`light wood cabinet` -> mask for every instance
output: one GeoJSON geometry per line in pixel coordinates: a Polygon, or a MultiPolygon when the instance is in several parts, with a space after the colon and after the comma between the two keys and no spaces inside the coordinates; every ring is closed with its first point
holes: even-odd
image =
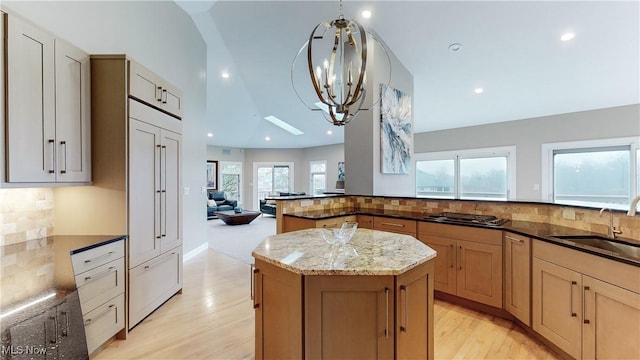
{"type": "Polygon", "coordinates": [[[355,220],[359,223],[358,227],[361,228],[369,229],[373,229],[373,216],[369,215],[364,215],[358,214],[355,220]]]}
{"type": "Polygon", "coordinates": [[[14,15],[5,15],[7,24],[7,109],[6,126],[7,182],[18,183],[44,183],[71,182],[86,183],[91,180],[90,129],[90,72],[89,55],[83,51],[14,15]]]}
{"type": "Polygon", "coordinates": [[[357,221],[357,217],[355,215],[339,216],[315,220],[315,219],[302,218],[294,216],[290,216],[285,214],[282,218],[283,224],[283,232],[288,232],[312,228],[339,228],[344,222],[351,221],[357,221]]]}
{"type": "Polygon", "coordinates": [[[130,66],[130,95],[135,98],[147,104],[166,112],[182,118],[183,113],[182,92],[148,69],[136,62],[132,62],[130,66]]]}
{"type": "Polygon", "coordinates": [[[532,315],[532,326],[534,330],[573,357],[579,359],[605,358],[628,359],[640,358],[640,342],[626,339],[640,339],[640,273],[635,266],[630,265],[555,245],[537,241],[532,244],[533,261],[532,315]]]}
{"type": "Polygon", "coordinates": [[[256,314],[256,359],[292,359],[296,358],[319,359],[430,359],[434,358],[433,345],[433,261],[424,263],[400,275],[360,276],[336,276],[324,275],[302,276],[257,259],[253,273],[255,285],[254,307],[256,314]]]}
{"type": "Polygon", "coordinates": [[[119,240],[71,255],[71,259],[79,298],[87,343],[87,350],[90,355],[109,339],[125,328],[125,240],[119,240]]]}
{"type": "Polygon", "coordinates": [[[523,323],[528,326],[530,326],[531,303],[530,299],[531,295],[531,239],[525,236],[509,232],[504,232],[504,308],[523,323]]]}
{"type": "Polygon", "coordinates": [[[376,230],[385,231],[404,234],[409,235],[416,237],[416,221],[412,220],[377,216],[373,216],[373,229],[376,230]]]}
{"type": "Polygon", "coordinates": [[[502,309],[502,232],[498,230],[475,228],[453,225],[418,222],[418,239],[438,252],[438,256],[435,261],[435,289],[444,292],[502,309]]]}
{"type": "Polygon", "coordinates": [[[255,312],[255,359],[288,359],[303,358],[302,307],[302,276],[256,259],[253,275],[255,287],[253,299],[255,312]]]}

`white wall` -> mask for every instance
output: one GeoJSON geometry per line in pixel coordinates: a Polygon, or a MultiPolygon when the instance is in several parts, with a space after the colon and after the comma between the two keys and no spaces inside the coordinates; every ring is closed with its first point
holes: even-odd
{"type": "Polygon", "coordinates": [[[634,136],[640,136],[640,105],[625,106],[564,114],[484,125],[415,134],[415,153],[515,145],[517,149],[516,172],[517,199],[525,201],[541,201],[540,190],[534,190],[534,186],[542,184],[541,173],[541,144],[546,143],[634,136]]]}
{"type": "Polygon", "coordinates": [[[183,124],[183,186],[189,189],[190,194],[183,197],[184,211],[184,249],[185,253],[206,242],[206,220],[203,197],[199,196],[201,187],[205,185],[206,139],[205,123],[206,103],[206,46],[189,16],[173,2],[165,1],[48,1],[40,2],[3,0],[2,5],[91,54],[126,54],[180,88],[184,93],[185,102],[183,124]]]}

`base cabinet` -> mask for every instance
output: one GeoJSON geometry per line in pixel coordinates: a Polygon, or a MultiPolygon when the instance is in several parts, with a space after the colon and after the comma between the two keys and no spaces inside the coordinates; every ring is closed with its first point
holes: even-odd
{"type": "Polygon", "coordinates": [[[532,327],[538,333],[576,359],[608,358],[613,359],[640,359],[640,311],[640,293],[635,291],[640,285],[637,267],[544,243],[534,241],[533,248],[532,327]],[[596,273],[608,279],[595,279],[596,273]]]}
{"type": "Polygon", "coordinates": [[[418,222],[418,239],[438,252],[438,256],[435,260],[435,290],[444,292],[502,309],[502,231],[450,225],[418,222]]]}
{"type": "Polygon", "coordinates": [[[376,276],[332,276],[328,275],[302,276],[257,259],[253,274],[255,285],[254,306],[256,314],[256,359],[292,359],[296,358],[321,359],[432,359],[434,355],[433,348],[433,262],[429,261],[400,275],[376,276]]]}
{"type": "Polygon", "coordinates": [[[526,325],[530,326],[531,303],[530,298],[531,293],[530,289],[531,283],[531,239],[515,233],[505,232],[504,237],[504,309],[526,325]]]}

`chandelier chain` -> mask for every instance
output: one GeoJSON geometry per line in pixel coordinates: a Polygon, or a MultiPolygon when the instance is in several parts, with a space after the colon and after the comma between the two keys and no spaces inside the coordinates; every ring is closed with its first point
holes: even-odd
{"type": "Polygon", "coordinates": [[[343,12],[343,1],[341,0],[339,2],[340,19],[344,19],[343,12]]]}

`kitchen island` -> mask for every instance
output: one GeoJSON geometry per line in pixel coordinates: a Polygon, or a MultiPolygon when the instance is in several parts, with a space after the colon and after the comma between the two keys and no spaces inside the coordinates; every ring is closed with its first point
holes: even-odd
{"type": "Polygon", "coordinates": [[[267,237],[252,253],[256,260],[253,276],[253,296],[256,315],[256,359],[269,358],[348,358],[352,359],[399,358],[433,358],[433,265],[436,252],[411,236],[359,228],[350,242],[344,245],[330,245],[324,239],[332,233],[326,229],[307,229],[267,237]]]}

